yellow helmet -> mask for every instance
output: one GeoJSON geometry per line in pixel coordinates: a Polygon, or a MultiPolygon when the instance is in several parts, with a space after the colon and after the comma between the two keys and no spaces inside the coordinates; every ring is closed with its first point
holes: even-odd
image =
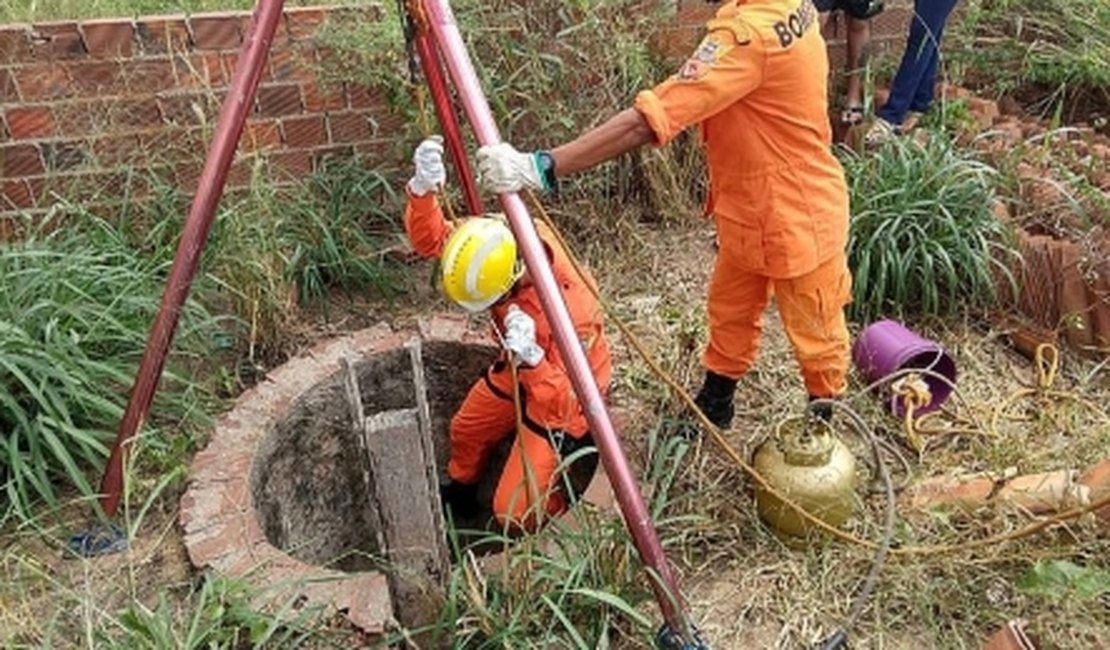
{"type": "Polygon", "coordinates": [[[522,274],[523,268],[517,258],[517,246],[514,236],[503,220],[493,217],[473,217],[463,222],[452,232],[444,246],[440,261],[442,287],[446,296],[470,312],[477,312],[486,309],[509,291],[522,274]]]}

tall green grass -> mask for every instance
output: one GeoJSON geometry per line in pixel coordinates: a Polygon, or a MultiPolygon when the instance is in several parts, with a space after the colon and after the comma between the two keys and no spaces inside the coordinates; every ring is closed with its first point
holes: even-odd
{"type": "MultiPolygon", "coordinates": [[[[13,516],[23,520],[33,518],[37,503],[59,506],[58,481],[74,487],[86,499],[95,492],[86,473],[100,467],[122,412],[159,301],[169,260],[144,256],[130,246],[122,232],[106,222],[87,216],[52,232],[44,228],[31,230],[22,241],[7,243],[0,248],[0,277],[4,278],[0,299],[0,424],[3,434],[0,462],[4,499],[0,520],[13,516]]],[[[188,302],[183,313],[174,354],[150,420],[154,427],[188,426],[197,422],[204,393],[191,376],[175,372],[176,361],[205,354],[218,320],[195,302],[188,302]]]]}
{"type": "Polygon", "coordinates": [[[860,154],[845,151],[841,157],[849,184],[852,212],[848,253],[853,276],[853,302],[850,308],[851,317],[864,322],[885,316],[920,315],[950,315],[962,309],[994,305],[998,298],[999,276],[1010,286],[1014,283],[1010,268],[1015,260],[1007,226],[995,218],[990,208],[996,199],[997,172],[993,168],[958,151],[944,133],[931,133],[924,145],[908,138],[895,139],[877,151],[860,154]]]}

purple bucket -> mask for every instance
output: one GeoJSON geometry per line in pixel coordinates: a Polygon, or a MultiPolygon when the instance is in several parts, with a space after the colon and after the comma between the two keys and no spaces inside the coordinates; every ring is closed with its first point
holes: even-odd
{"type": "MultiPolygon", "coordinates": [[[[921,375],[929,388],[932,399],[927,405],[916,410],[916,414],[922,414],[938,409],[951,393],[956,377],[956,363],[943,348],[934,342],[923,338],[896,321],[882,320],[868,326],[858,336],[852,350],[853,362],[869,384],[902,370],[916,369],[929,370],[947,378],[948,382],[931,375],[921,375]]],[[[893,415],[902,416],[904,412],[902,400],[892,393],[889,382],[877,388],[878,394],[887,403],[893,415]]]]}

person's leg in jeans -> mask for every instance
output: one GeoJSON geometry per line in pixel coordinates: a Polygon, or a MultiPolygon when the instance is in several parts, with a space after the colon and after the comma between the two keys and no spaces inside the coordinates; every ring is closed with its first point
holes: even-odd
{"type": "Polygon", "coordinates": [[[942,41],[947,20],[959,0],[943,0],[930,9],[939,13],[932,17],[932,24],[935,31],[935,39],[936,47],[921,80],[918,85],[918,89],[910,103],[909,110],[918,113],[923,113],[928,110],[933,102],[937,72],[940,59],[939,52],[939,46],[942,41]]]}
{"type": "Polygon", "coordinates": [[[947,19],[959,0],[915,0],[914,7],[915,15],[910,26],[906,47],[899,67],[891,86],[890,96],[878,113],[877,126],[880,130],[901,127],[908,111],[926,108],[931,101],[939,57],[938,49],[947,19]]]}

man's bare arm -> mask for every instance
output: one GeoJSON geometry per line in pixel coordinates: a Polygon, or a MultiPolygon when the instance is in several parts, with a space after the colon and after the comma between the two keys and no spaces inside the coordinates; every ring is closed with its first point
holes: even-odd
{"type": "Polygon", "coordinates": [[[602,124],[568,143],[555,148],[551,153],[554,159],[556,174],[562,178],[590,168],[647,144],[655,141],[654,133],[641,113],[633,108],[628,108],[617,114],[602,124]]]}

